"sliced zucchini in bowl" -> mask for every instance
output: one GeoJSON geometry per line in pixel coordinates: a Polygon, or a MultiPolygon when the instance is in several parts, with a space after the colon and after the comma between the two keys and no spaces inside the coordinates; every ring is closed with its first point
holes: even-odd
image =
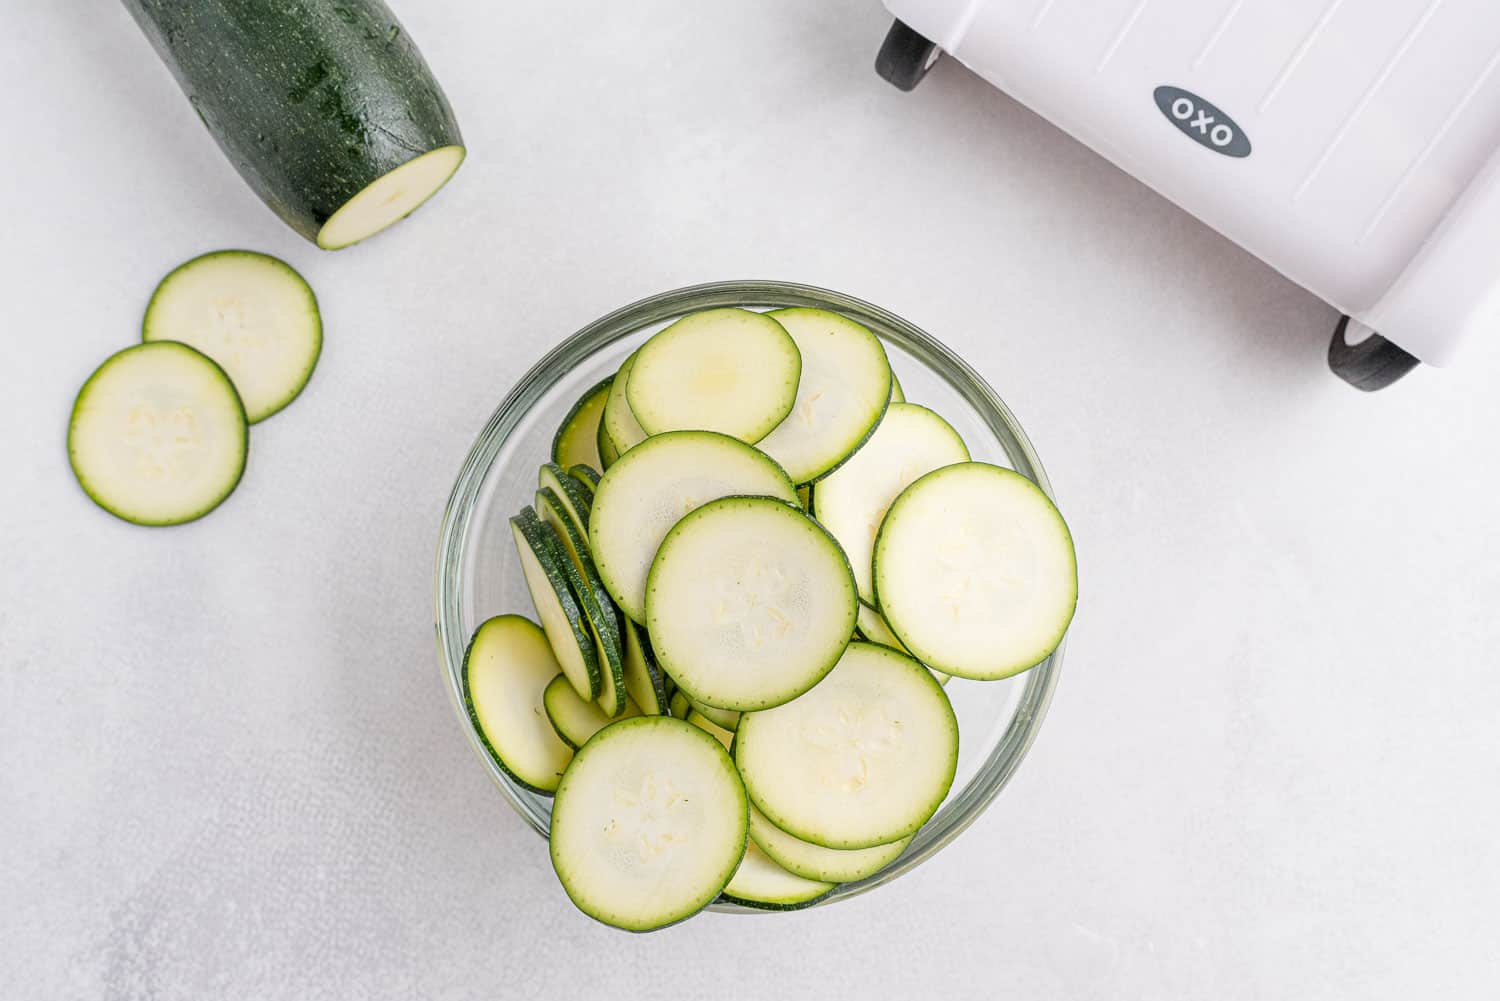
{"type": "Polygon", "coordinates": [[[524,578],[545,633],[560,666],[581,699],[592,700],[602,694],[598,649],[589,624],[576,595],[585,586],[554,528],[541,520],[529,505],[511,519],[510,523],[524,578]]]}
{"type": "Polygon", "coordinates": [[[871,560],[875,538],[888,507],[908,484],[932,469],[969,459],[969,453],[961,437],[943,418],[923,406],[892,403],[869,440],[841,466],[818,482],[813,500],[813,515],[827,528],[848,556],[863,601],[876,602],[871,577],[871,560]]]}
{"type": "Polygon", "coordinates": [[[551,678],[558,677],[558,665],[544,632],[534,623],[518,615],[499,615],[483,622],[474,634],[464,660],[462,676],[465,707],[487,751],[504,772],[527,789],[547,795],[555,791],[573,752],[550,727],[542,702],[551,678]]]}
{"type": "Polygon", "coordinates": [[[780,467],[762,453],[729,436],[710,432],[682,431],[653,436],[625,453],[602,477],[589,512],[589,541],[601,578],[623,613],[640,624],[645,621],[646,580],[654,557],[667,532],[687,513],[719,497],[741,494],[772,496],[794,504],[795,488],[780,467]]]}
{"type": "Polygon", "coordinates": [[[837,663],[855,628],[857,596],[847,561],[832,536],[791,502],[769,497],[725,497],[700,506],[679,520],[662,541],[650,569],[646,586],[646,627],[663,668],[694,702],[724,710],[746,711],[766,709],[788,702],[814,686],[837,663]]]}
{"type": "Polygon", "coordinates": [[[1069,529],[1053,503],[1035,483],[1015,471],[986,463],[966,462],[939,469],[916,480],[899,495],[884,519],[874,550],[874,584],[884,618],[911,654],[938,670],[961,677],[987,681],[1008,677],[1041,663],[1062,642],[1078,601],[1076,559],[1069,529]]]}
{"type": "Polygon", "coordinates": [[[753,804],[778,828],[802,840],[829,848],[858,849],[885,845],[914,834],[938,808],[950,788],[957,767],[958,722],[942,688],[920,663],[888,647],[851,642],[837,665],[811,692],[780,707],[742,715],[734,746],[735,759],[753,804]]]}
{"type": "Polygon", "coordinates": [[[545,686],[542,701],[546,717],[559,737],[572,749],[580,748],[597,732],[616,720],[641,715],[635,705],[627,701],[619,716],[609,716],[598,703],[581,700],[564,674],[558,674],[545,686]]]}
{"type": "Polygon", "coordinates": [[[602,468],[606,468],[636,445],[645,440],[648,435],[631,410],[627,397],[627,387],[638,351],[627,357],[614,377],[601,422],[599,434],[599,446],[601,455],[606,461],[602,468]]]}
{"type": "Polygon", "coordinates": [[[817,308],[779,309],[766,314],[781,323],[798,347],[802,363],[795,403],[790,414],[756,445],[779,463],[796,483],[807,484],[824,476],[855,452],[876,428],[892,394],[892,374],[884,348],[871,330],[838,314],[817,308]]]}
{"type": "Polygon", "coordinates": [[[745,854],[734,875],[724,889],[722,895],[724,900],[755,908],[769,910],[794,910],[811,905],[832,891],[836,885],[832,882],[811,880],[791,873],[763,852],[752,839],[747,845],[745,854]]]}
{"type": "Polygon", "coordinates": [[[768,315],[738,308],[719,308],[688,314],[652,337],[637,352],[628,376],[626,394],[631,411],[649,436],[677,430],[701,430],[719,432],[753,444],[771,432],[790,413],[796,398],[801,370],[801,358],[796,343],[782,325],[768,315]]]}
{"type": "Polygon", "coordinates": [[[572,407],[555,433],[551,449],[551,462],[564,469],[580,465],[587,468],[602,469],[597,436],[613,378],[607,377],[586,391],[572,407]]]}
{"type": "Polygon", "coordinates": [[[749,831],[751,839],[769,857],[785,870],[806,879],[837,883],[854,882],[875,874],[897,858],[911,841],[910,836],[888,844],[863,849],[843,850],[827,848],[801,840],[779,829],[752,805],[750,809],[749,831]]]}
{"type": "Polygon", "coordinates": [[[714,738],[691,724],[664,716],[642,716],[623,720],[604,728],[576,753],[558,788],[551,817],[550,857],[566,893],[580,910],[603,923],[626,930],[647,931],[688,918],[718,897],[740,865],[747,843],[748,809],[743,785],[728,754],[714,738]]]}
{"type": "Polygon", "coordinates": [[[600,678],[599,706],[607,716],[614,717],[623,711],[626,697],[623,684],[625,658],[620,616],[599,579],[586,542],[570,519],[562,502],[550,487],[544,487],[536,492],[535,508],[541,520],[554,530],[577,571],[577,579],[570,578],[574,595],[586,620],[597,649],[600,678]]]}

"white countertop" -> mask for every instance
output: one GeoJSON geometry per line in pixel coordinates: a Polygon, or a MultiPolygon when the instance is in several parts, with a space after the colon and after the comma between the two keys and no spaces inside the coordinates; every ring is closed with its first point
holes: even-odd
{"type": "Polygon", "coordinates": [[[1384,394],[1356,394],[1323,367],[1334,312],[949,61],[909,96],[882,84],[870,67],[888,19],[872,0],[758,2],[526,5],[410,0],[396,5],[453,100],[472,153],[450,189],[392,233],[338,255],[319,252],[284,228],[236,178],[119,4],[28,3],[12,11],[0,41],[0,80],[10,97],[0,200],[5,444],[0,498],[0,996],[31,999],[616,998],[1054,998],[1481,998],[1499,981],[1500,589],[1499,336],[1448,371],[1421,370],[1384,394]],[[431,624],[432,561],[441,505],[474,433],[522,371],[565,334],[625,301],[674,286],[729,277],[785,277],[848,291],[902,313],[963,353],[1013,406],[1038,446],[1078,540],[1083,596],[1051,714],[1021,772],[981,821],[935,859],[887,888],[826,910],[753,919],[713,914],[644,938],[599,927],[568,905],[538,840],[506,806],[464,741],[440,679],[431,624]],[[324,305],[327,345],[310,388],[290,409],[254,430],[249,472],[232,500],[203,522],[173,530],[134,529],[95,510],[70,478],[62,439],[74,392],[100,359],[132,341],[147,294],[164,271],[199,251],[241,245],[283,256],[309,278],[324,305]]]}

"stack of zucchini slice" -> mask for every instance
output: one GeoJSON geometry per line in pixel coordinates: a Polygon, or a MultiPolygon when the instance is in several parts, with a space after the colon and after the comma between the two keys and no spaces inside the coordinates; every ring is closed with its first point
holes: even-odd
{"type": "Polygon", "coordinates": [[[1077,599],[1071,535],[1054,505],[1034,483],[1009,469],[972,460],[960,434],[934,411],[905,401],[879,338],[847,317],[817,309],[753,310],[723,308],[692,314],[661,330],[576,403],[557,432],[533,500],[510,523],[539,624],[508,614],[488,620],[476,632],[463,669],[468,710],[501,769],[534,792],[555,794],[549,852],[568,897],[586,914],[618,928],[649,930],[682,920],[717,898],[771,910],[799,908],[893,863],[950,792],[958,760],[959,726],[943,686],[950,676],[984,680],[1008,677],[1044,660],[1062,640],[1077,599]]]}

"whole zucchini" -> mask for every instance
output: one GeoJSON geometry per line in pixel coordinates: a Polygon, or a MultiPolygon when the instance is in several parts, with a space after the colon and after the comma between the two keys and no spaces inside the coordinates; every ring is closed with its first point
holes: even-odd
{"type": "Polygon", "coordinates": [[[124,0],[217,142],[252,189],[292,228],[325,249],[337,249],[373,235],[413,211],[450,178],[465,156],[461,135],[449,104],[415,45],[382,0],[124,0]]]}

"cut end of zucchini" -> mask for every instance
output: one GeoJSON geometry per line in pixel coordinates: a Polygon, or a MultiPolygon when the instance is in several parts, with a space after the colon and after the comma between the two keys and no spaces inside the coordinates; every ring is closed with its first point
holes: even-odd
{"type": "Polygon", "coordinates": [[[110,357],[88,378],[75,401],[68,432],[69,461],[83,490],[99,506],[123,520],[146,526],[168,526],[196,520],[217,507],[239,484],[248,454],[248,424],[242,403],[227,373],[211,359],[183,343],[160,341],[133,346],[110,357]]]}
{"type": "Polygon", "coordinates": [[[463,162],[466,152],[463,146],[451,145],[430,151],[385,174],[367,186],[337,210],[319,230],[316,241],[319,247],[328,250],[342,249],[371,237],[411,214],[449,181],[463,162]]]}
{"type": "Polygon", "coordinates": [[[230,250],[204,254],[179,266],[162,279],[148,304],[143,323],[143,341],[180,341],[209,356],[226,371],[240,396],[250,423],[257,423],[281,410],[301,393],[317,364],[322,344],[322,323],[315,295],[300,274],[276,257],[250,251],[230,250]]]}

